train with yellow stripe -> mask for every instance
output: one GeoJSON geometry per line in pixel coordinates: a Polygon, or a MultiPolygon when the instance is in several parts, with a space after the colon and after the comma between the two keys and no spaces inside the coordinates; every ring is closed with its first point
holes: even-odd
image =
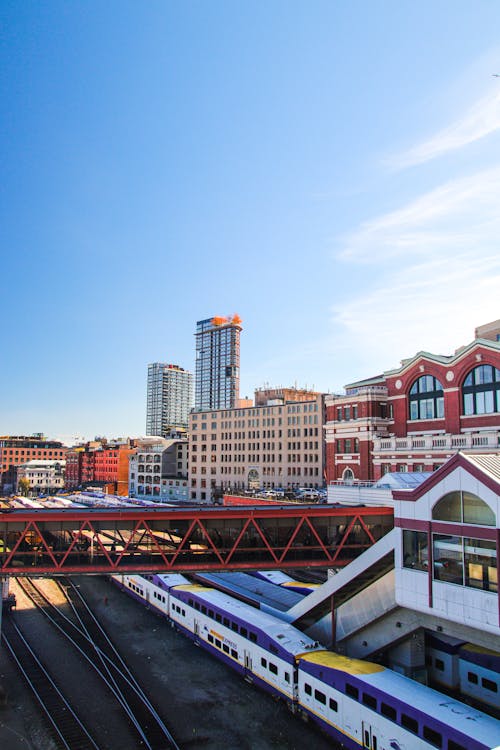
{"type": "Polygon", "coordinates": [[[378,664],[345,657],[328,650],[288,623],[214,589],[191,583],[180,574],[144,576],[124,575],[114,577],[115,583],[132,596],[168,618],[173,626],[256,685],[285,701],[292,711],[315,723],[337,743],[352,750],[432,750],[500,750],[500,721],[378,664]]]}

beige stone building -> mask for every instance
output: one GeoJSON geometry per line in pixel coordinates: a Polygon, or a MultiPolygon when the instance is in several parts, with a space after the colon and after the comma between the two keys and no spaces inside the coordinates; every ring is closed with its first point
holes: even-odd
{"type": "Polygon", "coordinates": [[[321,488],[324,483],[323,427],[324,423],[324,394],[290,388],[256,391],[256,405],[243,408],[193,412],[190,416],[189,433],[189,482],[191,499],[209,502],[215,489],[236,490],[268,488],[294,489],[301,487],[321,488]]]}

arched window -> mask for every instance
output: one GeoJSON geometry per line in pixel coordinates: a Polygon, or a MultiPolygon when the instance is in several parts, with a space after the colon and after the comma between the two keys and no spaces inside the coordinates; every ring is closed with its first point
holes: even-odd
{"type": "Polygon", "coordinates": [[[409,401],[409,420],[439,419],[444,417],[444,404],[443,387],[438,379],[429,375],[424,375],[417,379],[413,384],[410,390],[409,401]]]}
{"type": "Polygon", "coordinates": [[[469,372],[464,382],[462,390],[463,396],[463,411],[464,415],[485,414],[500,412],[500,370],[490,365],[480,365],[469,372]]]}
{"type": "Polygon", "coordinates": [[[472,524],[494,526],[496,522],[495,515],[488,505],[480,498],[472,493],[459,491],[458,490],[447,493],[434,505],[432,512],[432,519],[435,520],[472,524]]]}
{"type": "Polygon", "coordinates": [[[354,479],[355,479],[353,471],[349,468],[346,468],[344,471],[342,476],[342,480],[348,484],[349,484],[353,483],[354,479]]]}

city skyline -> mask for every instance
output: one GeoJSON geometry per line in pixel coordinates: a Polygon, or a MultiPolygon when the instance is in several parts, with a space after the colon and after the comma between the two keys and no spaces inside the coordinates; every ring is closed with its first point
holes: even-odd
{"type": "Polygon", "coordinates": [[[353,8],[318,2],[311,6],[202,5],[110,3],[3,4],[0,14],[5,39],[2,51],[4,137],[1,148],[4,168],[2,214],[4,355],[0,375],[0,431],[3,435],[42,432],[55,440],[144,434],[145,395],[144,374],[148,363],[168,361],[195,372],[194,323],[209,314],[242,315],[245,327],[241,353],[240,396],[250,396],[262,385],[310,387],[322,392],[341,392],[345,383],[380,373],[422,350],[444,355],[473,340],[475,327],[499,318],[500,259],[497,248],[500,190],[500,101],[498,28],[500,9],[489,2],[444,1],[376,7],[366,1],[353,8]]]}

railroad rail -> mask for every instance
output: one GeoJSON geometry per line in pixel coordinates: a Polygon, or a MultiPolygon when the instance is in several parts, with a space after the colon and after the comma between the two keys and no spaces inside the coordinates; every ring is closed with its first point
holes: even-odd
{"type": "Polygon", "coordinates": [[[99,746],[92,737],[75,710],[58,687],[54,678],[42,663],[33,650],[12,618],[8,617],[4,619],[2,636],[3,642],[19,669],[41,708],[47,720],[52,737],[57,747],[63,750],[99,750],[99,746]]]}
{"type": "Polygon", "coordinates": [[[68,590],[61,588],[76,618],[78,625],[61,612],[59,608],[50,601],[30,579],[19,579],[18,583],[26,594],[52,623],[73,645],[92,667],[105,683],[124,711],[138,736],[141,746],[149,750],[180,750],[174,738],[117,651],[86,603],[82,595],[72,583],[67,581],[68,590]]]}

